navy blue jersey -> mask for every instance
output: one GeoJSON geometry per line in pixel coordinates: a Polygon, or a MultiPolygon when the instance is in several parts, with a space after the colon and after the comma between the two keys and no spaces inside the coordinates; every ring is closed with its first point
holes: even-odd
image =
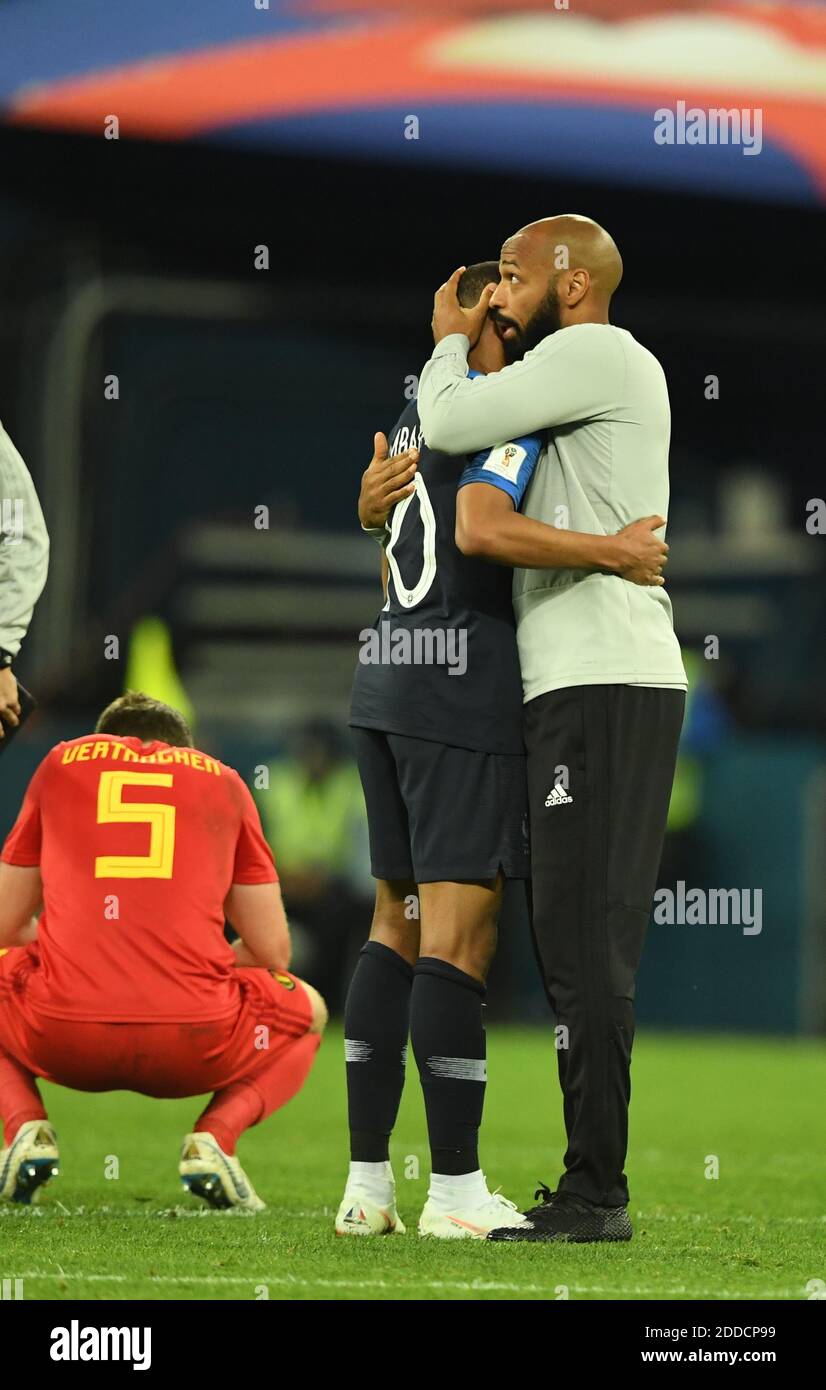
{"type": "Polygon", "coordinates": [[[389,571],[387,601],[372,628],[360,634],[359,658],[352,693],[350,724],[492,753],[522,754],[522,689],[511,598],[512,570],[462,553],[455,544],[456,495],[460,483],[485,480],[505,489],[518,507],[542,447],[538,435],[504,444],[470,459],[431,450],[423,439],[415,400],[407,406],[389,437],[391,456],[414,446],[420,450],[414,493],[395,506],[389,520],[390,535],[386,548],[389,571]]]}

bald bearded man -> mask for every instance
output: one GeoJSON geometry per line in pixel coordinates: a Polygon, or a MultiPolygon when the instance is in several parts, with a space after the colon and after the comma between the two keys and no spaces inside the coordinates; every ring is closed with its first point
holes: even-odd
{"type": "Polygon", "coordinates": [[[567,214],[532,223],[504,242],[499,286],[489,285],[475,309],[461,309],[454,290],[459,271],[436,294],[433,325],[436,348],[420,379],[418,406],[427,445],[448,453],[469,453],[486,443],[544,430],[546,442],[519,516],[494,476],[461,490],[457,506],[457,540],[464,551],[515,566],[514,595],[524,696],[532,847],[533,925],[548,997],[557,1018],[557,1055],[568,1143],[557,1191],[542,1187],[524,1225],[491,1233],[490,1239],[616,1241],[632,1237],[625,1172],[635,980],[655,888],[685,702],[686,679],[665,588],[632,586],[615,574],[536,569],[527,528],[531,521],[608,536],[643,514],[665,523],[668,501],[669,402],[662,366],[630,333],[609,323],[610,300],[622,277],[622,259],[611,236],[589,218],[567,214]],[[468,379],[466,359],[488,313],[497,327],[510,364],[494,376],[468,379]]]}

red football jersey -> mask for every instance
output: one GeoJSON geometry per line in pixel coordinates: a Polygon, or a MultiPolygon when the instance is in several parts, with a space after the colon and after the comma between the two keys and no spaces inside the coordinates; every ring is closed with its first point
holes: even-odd
{"type": "Polygon", "coordinates": [[[30,783],[17,821],[5,842],[1,858],[10,865],[41,866],[44,907],[38,926],[39,969],[29,981],[26,994],[36,1011],[56,1018],[106,1021],[167,1022],[211,1021],[231,1015],[239,1005],[239,984],[233,952],[225,939],[223,905],[232,884],[260,884],[279,880],[252,796],[236,771],[199,751],[131,737],[91,735],[57,745],[41,762],[30,783]]]}

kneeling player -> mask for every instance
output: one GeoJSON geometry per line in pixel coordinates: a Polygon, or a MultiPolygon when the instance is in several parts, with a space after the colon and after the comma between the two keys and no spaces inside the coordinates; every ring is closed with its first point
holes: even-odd
{"type": "Polygon", "coordinates": [[[290,940],[275,869],[250,792],[234,770],[193,748],[187,723],[177,711],[144,695],[129,693],[104,710],[94,734],[57,745],[42,761],[30,783],[18,820],[5,843],[0,869],[0,1108],[7,1147],[0,1151],[0,1198],[27,1203],[36,1189],[59,1170],[57,1143],[34,1078],[85,1091],[129,1090],[164,1099],[216,1092],[183,1141],[179,1171],[185,1187],[213,1207],[264,1208],[234,1154],[237,1138],[295,1096],[310,1071],[327,1018],[324,1002],[315,990],[289,973],[290,940]],[[224,939],[225,916],[240,935],[233,948],[224,939]]]}

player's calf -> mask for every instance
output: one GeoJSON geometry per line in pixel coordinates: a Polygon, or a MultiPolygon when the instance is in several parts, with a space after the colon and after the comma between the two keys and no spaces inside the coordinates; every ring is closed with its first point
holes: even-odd
{"type": "Polygon", "coordinates": [[[396,1208],[395,1184],[389,1157],[389,1139],[395,1123],[404,1083],[413,969],[419,950],[419,922],[408,913],[409,898],[417,892],[413,881],[378,879],[370,939],[362,950],[348,994],[345,1012],[345,1054],[347,1074],[350,1145],[350,1165],[335,1224],[336,1235],[365,1235],[404,1234],[405,1228],[396,1208]]]}
{"type": "Polygon", "coordinates": [[[419,1223],[420,1234],[442,1238],[483,1238],[491,1229],[524,1221],[512,1202],[489,1190],[480,1165],[478,1145],[487,1074],[485,1032],[483,1018],[486,973],[494,952],[502,888],[501,880],[433,883],[421,887],[422,933],[421,956],[415,967],[411,1006],[411,1037],[424,1095],[431,1152],[432,1172],[430,1192],[419,1223]]]}
{"type": "Polygon", "coordinates": [[[292,976],[271,972],[284,997],[296,1003],[289,1016],[291,1028],[302,1027],[307,1030],[295,1037],[274,1035],[274,1046],[257,1055],[248,1072],[217,1092],[184,1140],[179,1167],[179,1175],[188,1191],[215,1209],[238,1208],[257,1213],[265,1207],[235,1155],[235,1147],[243,1132],[270,1117],[301,1090],[312,1067],[328,1017],[325,1001],[314,987],[292,976]],[[311,1010],[308,1023],[301,1000],[301,990],[311,1010]]]}

